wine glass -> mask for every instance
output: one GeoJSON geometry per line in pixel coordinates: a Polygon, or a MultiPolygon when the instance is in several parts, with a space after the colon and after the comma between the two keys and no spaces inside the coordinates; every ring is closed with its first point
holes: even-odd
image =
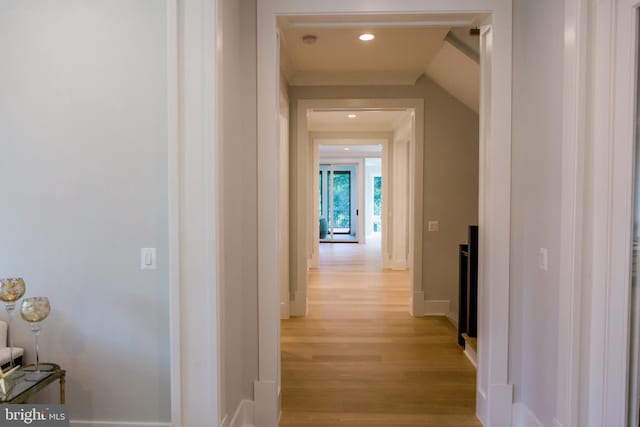
{"type": "Polygon", "coordinates": [[[25,281],[21,278],[7,278],[5,279],[0,279],[0,301],[3,301],[8,315],[7,330],[7,341],[10,353],[10,367],[11,369],[15,367],[13,356],[13,349],[11,339],[12,334],[10,332],[11,321],[12,321],[16,303],[25,293],[26,287],[25,281]]]}
{"type": "MultiPolygon", "coordinates": [[[[35,367],[34,374],[41,374],[41,369],[39,362],[39,354],[38,339],[41,328],[40,324],[49,314],[51,309],[48,297],[30,297],[23,300],[21,306],[21,315],[24,320],[30,323],[31,330],[34,335],[35,361],[35,367]]],[[[30,379],[28,375],[26,380],[33,381],[37,381],[40,375],[36,375],[30,379]]],[[[45,371],[49,371],[51,367],[49,366],[46,368],[41,368],[45,371]]]]}

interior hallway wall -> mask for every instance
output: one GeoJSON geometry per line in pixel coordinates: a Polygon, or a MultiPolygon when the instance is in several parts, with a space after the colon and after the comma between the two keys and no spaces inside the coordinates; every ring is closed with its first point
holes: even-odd
{"type": "Polygon", "coordinates": [[[555,409],[556,393],[558,287],[560,238],[561,174],[562,138],[564,3],[553,0],[528,1],[514,0],[514,58],[512,152],[511,273],[510,348],[509,381],[514,384],[515,401],[526,405],[545,426],[551,426],[555,409]],[[542,271],[538,265],[539,248],[548,248],[549,271],[542,271]]]}
{"type": "Polygon", "coordinates": [[[222,242],[221,282],[222,304],[222,355],[223,397],[222,416],[227,415],[229,420],[234,414],[240,402],[245,399],[253,400],[253,383],[258,376],[257,263],[258,230],[257,225],[257,104],[256,44],[257,8],[255,0],[221,0],[221,42],[219,46],[222,62],[222,73],[219,87],[222,93],[220,126],[221,130],[222,218],[221,236],[222,242]]]}
{"type": "MultiPolygon", "coordinates": [[[[166,423],[170,420],[168,241],[167,70],[166,4],[153,0],[128,1],[64,0],[31,2],[4,0],[0,8],[0,52],[3,64],[0,77],[0,276],[24,276],[27,284],[27,296],[49,296],[53,310],[43,326],[41,338],[41,360],[59,363],[67,372],[67,403],[72,420],[166,423]],[[158,270],[140,271],[141,247],[157,247],[158,270]]],[[[12,328],[15,345],[26,348],[28,362],[35,359],[28,325],[17,316],[12,328]]],[[[56,401],[58,392],[54,386],[39,393],[37,401],[56,401]]]]}
{"type": "MultiPolygon", "coordinates": [[[[478,115],[448,93],[424,75],[414,86],[291,86],[289,90],[291,110],[291,178],[290,182],[291,202],[291,218],[297,218],[297,186],[306,184],[297,181],[297,156],[307,152],[305,147],[297,146],[295,113],[299,100],[310,99],[353,99],[410,98],[423,99],[425,104],[424,177],[423,260],[423,284],[426,300],[447,300],[451,302],[451,310],[457,317],[458,281],[458,245],[467,241],[467,225],[477,223],[478,201],[478,115]],[[440,231],[428,233],[427,220],[440,220],[440,231]]],[[[296,290],[298,273],[296,263],[291,263],[290,277],[292,290],[296,290]]],[[[292,254],[296,249],[297,223],[291,222],[292,254]]]]}

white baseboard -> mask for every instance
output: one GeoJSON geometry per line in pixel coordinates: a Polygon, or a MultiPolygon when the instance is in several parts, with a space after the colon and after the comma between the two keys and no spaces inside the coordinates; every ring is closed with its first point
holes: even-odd
{"type": "Polygon", "coordinates": [[[539,420],[526,404],[521,402],[513,403],[513,427],[545,427],[543,423],[539,420]]]}
{"type": "Polygon", "coordinates": [[[458,327],[458,317],[455,313],[451,312],[446,313],[446,315],[448,319],[457,330],[458,327]]]}
{"type": "Polygon", "coordinates": [[[271,427],[277,427],[278,425],[280,414],[280,396],[276,381],[254,381],[254,420],[260,420],[260,426],[271,427]]]}
{"type": "Polygon", "coordinates": [[[382,264],[382,268],[385,269],[391,269],[391,261],[389,257],[383,255],[382,264]]]}
{"type": "Polygon", "coordinates": [[[470,346],[465,343],[465,348],[464,353],[465,355],[473,365],[477,370],[477,354],[475,350],[470,346]]]}
{"type": "Polygon", "coordinates": [[[485,391],[479,388],[476,391],[476,415],[479,420],[483,426],[488,426],[488,400],[485,391]]]}
{"type": "Polygon", "coordinates": [[[418,291],[411,294],[410,309],[411,315],[415,317],[420,317],[424,316],[424,294],[422,291],[418,291]]]}
{"type": "Polygon", "coordinates": [[[450,311],[450,300],[425,300],[424,303],[424,316],[446,316],[450,311]]]}
{"type": "Polygon", "coordinates": [[[253,427],[255,422],[254,419],[254,402],[250,400],[242,400],[239,404],[231,420],[227,424],[226,420],[222,423],[221,427],[253,427]]]}
{"type": "Polygon", "coordinates": [[[490,398],[488,401],[488,426],[512,426],[513,414],[513,384],[493,384],[489,386],[489,394],[490,398]]]}
{"type": "Polygon", "coordinates": [[[121,421],[99,421],[77,420],[70,420],[70,425],[81,427],[171,427],[171,423],[145,422],[121,421]]]}
{"type": "Polygon", "coordinates": [[[394,270],[407,270],[408,268],[408,264],[407,260],[391,260],[389,263],[391,269],[394,270]]]}
{"type": "Polygon", "coordinates": [[[280,307],[280,318],[281,320],[290,318],[289,317],[289,309],[288,305],[284,302],[281,302],[280,307]]]}
{"type": "Polygon", "coordinates": [[[307,316],[307,300],[306,295],[304,295],[299,291],[294,292],[294,300],[290,301],[289,312],[290,316],[307,316]]]}

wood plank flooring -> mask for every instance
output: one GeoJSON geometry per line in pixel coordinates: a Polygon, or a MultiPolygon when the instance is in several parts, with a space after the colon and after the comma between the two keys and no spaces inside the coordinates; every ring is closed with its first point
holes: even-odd
{"type": "Polygon", "coordinates": [[[321,244],[320,268],[309,273],[309,316],[282,321],[282,406],[281,427],[380,426],[480,427],[475,415],[475,370],[456,343],[456,331],[447,319],[438,317],[414,318],[408,314],[408,273],[401,271],[381,271],[378,246],[372,244],[321,244]]]}

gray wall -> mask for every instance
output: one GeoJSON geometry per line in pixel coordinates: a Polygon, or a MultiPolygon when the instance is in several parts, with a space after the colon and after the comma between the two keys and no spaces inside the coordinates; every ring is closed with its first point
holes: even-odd
{"type": "Polygon", "coordinates": [[[221,148],[222,160],[222,242],[221,253],[223,258],[221,263],[222,285],[222,350],[223,401],[222,413],[232,417],[241,399],[253,399],[253,381],[257,379],[258,371],[257,266],[257,132],[256,93],[257,82],[256,67],[256,0],[222,0],[222,41],[221,45],[222,61],[222,113],[220,124],[222,131],[221,148]]]}
{"type": "Polygon", "coordinates": [[[514,46],[512,186],[510,349],[509,381],[515,385],[515,401],[525,403],[545,425],[551,425],[555,406],[556,391],[558,286],[560,237],[562,111],[563,33],[564,2],[514,0],[514,46]],[[546,273],[538,268],[538,251],[542,246],[549,249],[549,268],[546,273]]]}
{"type": "MultiPolygon", "coordinates": [[[[167,211],[166,46],[164,2],[149,0],[128,1],[65,0],[31,2],[4,0],[0,9],[0,52],[3,64],[0,73],[0,276],[23,276],[27,282],[27,295],[49,295],[53,309],[42,330],[42,360],[58,362],[68,371],[67,400],[72,420],[170,421],[169,375],[168,228],[167,211]],[[140,271],[140,247],[158,247],[158,270],[140,271]]],[[[26,348],[29,361],[34,358],[27,324],[17,317],[13,331],[16,344],[26,348]]],[[[40,397],[57,398],[56,388],[40,397]]]]}
{"type": "MultiPolygon", "coordinates": [[[[478,200],[478,115],[426,77],[421,77],[415,86],[349,86],[331,87],[321,86],[299,87],[293,86],[289,88],[291,111],[291,162],[292,167],[291,192],[291,217],[296,218],[295,188],[296,146],[295,114],[298,100],[307,99],[371,98],[423,98],[425,105],[424,177],[423,260],[423,283],[426,300],[451,300],[451,310],[457,315],[458,275],[458,245],[467,241],[467,225],[477,223],[478,200]],[[427,233],[427,220],[440,220],[440,231],[436,233],[427,233]]],[[[296,279],[296,264],[291,262],[291,281],[296,279]]],[[[294,243],[296,234],[295,223],[292,222],[291,238],[294,243]]],[[[297,251],[294,244],[292,252],[297,251]]],[[[292,283],[293,290],[297,284],[292,283]]]]}

